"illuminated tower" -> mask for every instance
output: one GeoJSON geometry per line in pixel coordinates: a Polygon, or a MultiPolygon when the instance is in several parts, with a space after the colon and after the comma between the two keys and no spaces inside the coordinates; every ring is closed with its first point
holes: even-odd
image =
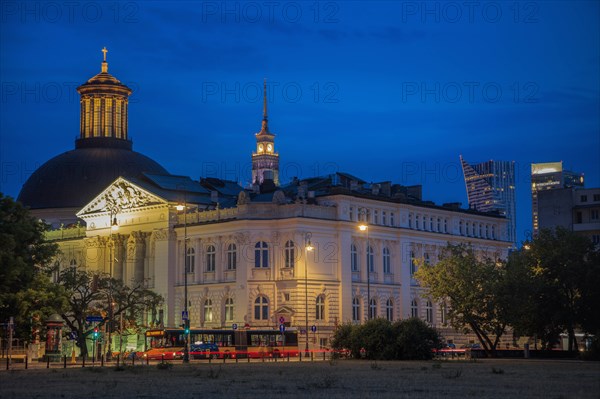
{"type": "Polygon", "coordinates": [[[469,207],[483,212],[496,211],[501,215],[506,217],[509,221],[507,228],[507,235],[510,242],[516,243],[516,207],[514,162],[508,161],[496,161],[492,160],[473,165],[469,164],[460,156],[466,187],[468,197],[469,207]]]}
{"type": "Polygon", "coordinates": [[[563,169],[562,161],[556,162],[531,164],[531,177],[532,199],[532,218],[533,234],[537,235],[539,228],[538,196],[538,192],[544,190],[584,186],[584,174],[570,171],[563,169]]]}
{"type": "Polygon", "coordinates": [[[256,134],[256,152],[252,152],[252,184],[261,184],[266,179],[271,179],[277,187],[279,184],[279,154],[275,152],[274,145],[274,139],[275,135],[269,131],[268,125],[267,104],[267,95],[266,78],[264,84],[263,111],[263,117],[261,131],[256,134]]]}

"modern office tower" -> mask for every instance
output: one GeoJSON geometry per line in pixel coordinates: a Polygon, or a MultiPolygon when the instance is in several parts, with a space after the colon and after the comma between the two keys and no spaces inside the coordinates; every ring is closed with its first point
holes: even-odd
{"type": "Polygon", "coordinates": [[[509,220],[507,235],[508,240],[516,244],[516,209],[515,182],[514,161],[496,161],[492,160],[472,165],[468,163],[460,156],[467,191],[469,207],[478,211],[485,212],[496,211],[509,220]]]}
{"type": "Polygon", "coordinates": [[[545,190],[584,186],[584,174],[570,171],[564,170],[562,161],[556,162],[531,164],[531,178],[532,200],[532,219],[533,235],[536,235],[540,227],[539,223],[538,192],[545,190]]]}

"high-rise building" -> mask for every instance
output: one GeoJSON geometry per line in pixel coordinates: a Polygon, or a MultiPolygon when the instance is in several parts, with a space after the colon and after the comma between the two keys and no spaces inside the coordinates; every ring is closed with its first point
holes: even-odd
{"type": "Polygon", "coordinates": [[[531,177],[532,199],[532,219],[533,235],[536,235],[540,227],[539,222],[538,195],[539,191],[545,190],[574,187],[584,187],[584,174],[570,171],[563,169],[562,161],[556,162],[531,164],[531,177]]]}
{"type": "Polygon", "coordinates": [[[507,235],[508,240],[516,244],[516,209],[515,184],[514,161],[496,161],[492,160],[473,165],[468,163],[460,156],[467,192],[469,207],[482,212],[490,212],[495,211],[509,220],[507,235]]]}

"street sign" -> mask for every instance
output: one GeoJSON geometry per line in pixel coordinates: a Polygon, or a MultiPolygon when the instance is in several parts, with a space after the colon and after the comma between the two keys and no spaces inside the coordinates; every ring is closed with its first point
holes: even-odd
{"type": "Polygon", "coordinates": [[[317,329],[316,325],[312,325],[311,328],[311,330],[314,334],[317,330],[317,329]]]}
{"type": "Polygon", "coordinates": [[[238,328],[238,324],[237,323],[233,323],[232,325],[232,329],[235,330],[239,329],[238,328]]]}
{"type": "Polygon", "coordinates": [[[188,311],[182,311],[182,320],[188,320],[188,311]]]}
{"type": "Polygon", "coordinates": [[[279,319],[280,324],[281,324],[285,323],[285,319],[282,315],[279,319]]]}
{"type": "Polygon", "coordinates": [[[69,339],[72,340],[77,340],[78,335],[76,331],[72,331],[70,332],[69,333],[69,339]]]}
{"type": "Polygon", "coordinates": [[[86,320],[88,323],[97,322],[101,322],[105,319],[101,316],[99,315],[96,315],[92,316],[88,316],[87,315],[86,320]]]}
{"type": "Polygon", "coordinates": [[[284,324],[280,324],[279,327],[280,332],[283,332],[281,333],[285,332],[285,326],[284,324]]]}

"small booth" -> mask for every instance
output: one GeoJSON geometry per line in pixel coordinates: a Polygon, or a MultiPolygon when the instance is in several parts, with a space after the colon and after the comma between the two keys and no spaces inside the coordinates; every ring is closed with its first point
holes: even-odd
{"type": "Polygon", "coordinates": [[[45,351],[45,356],[51,361],[60,361],[61,356],[62,352],[62,331],[64,322],[61,316],[57,314],[52,314],[46,321],[46,330],[47,328],[45,351]]]}

